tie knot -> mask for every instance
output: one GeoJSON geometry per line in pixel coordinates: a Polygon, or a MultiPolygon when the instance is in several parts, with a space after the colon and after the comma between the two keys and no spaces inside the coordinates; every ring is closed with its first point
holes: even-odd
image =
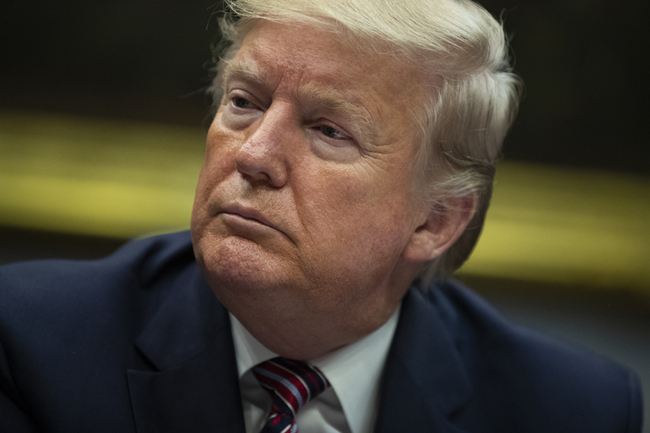
{"type": "Polygon", "coordinates": [[[260,384],[269,391],[273,399],[273,406],[271,416],[281,415],[291,418],[291,423],[300,408],[327,389],[330,385],[326,378],[316,367],[312,367],[304,362],[277,357],[259,364],[251,369],[260,384]]]}

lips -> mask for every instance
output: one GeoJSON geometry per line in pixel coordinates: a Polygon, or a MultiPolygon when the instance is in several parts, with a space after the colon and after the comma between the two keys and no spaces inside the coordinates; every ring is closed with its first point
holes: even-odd
{"type": "Polygon", "coordinates": [[[225,207],[220,213],[231,216],[242,218],[249,222],[257,223],[278,231],[286,236],[286,233],[266,218],[258,211],[252,208],[251,208],[237,204],[233,204],[225,207]]]}
{"type": "Polygon", "coordinates": [[[223,213],[225,213],[237,215],[247,219],[255,220],[258,222],[273,228],[278,229],[259,212],[253,209],[240,206],[230,206],[223,210],[223,213]]]}

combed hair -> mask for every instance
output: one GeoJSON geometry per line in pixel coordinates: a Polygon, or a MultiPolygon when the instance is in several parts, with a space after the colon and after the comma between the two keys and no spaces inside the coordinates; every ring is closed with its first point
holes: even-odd
{"type": "Polygon", "coordinates": [[[224,64],[235,55],[248,31],[258,18],[288,24],[302,24],[341,35],[351,47],[408,59],[420,67],[424,77],[431,78],[431,85],[422,91],[429,97],[416,120],[418,131],[414,131],[421,144],[413,164],[422,198],[444,218],[447,199],[451,197],[474,198],[477,210],[464,233],[444,254],[425,265],[420,274],[420,283],[423,288],[434,278],[447,278],[467,259],[479,237],[491,197],[496,163],[500,156],[504,138],[517,113],[521,82],[509,66],[508,43],[501,24],[479,5],[469,0],[225,0],[226,10],[219,26],[223,37],[215,50],[216,76],[210,89],[217,107],[223,95],[221,80],[224,64]]]}

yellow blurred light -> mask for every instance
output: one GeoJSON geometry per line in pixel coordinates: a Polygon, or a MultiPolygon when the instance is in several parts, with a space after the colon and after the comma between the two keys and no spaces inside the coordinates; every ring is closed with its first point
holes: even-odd
{"type": "MultiPolygon", "coordinates": [[[[202,160],[205,132],[199,129],[154,124],[83,119],[69,116],[0,112],[0,225],[121,238],[127,238],[147,232],[188,226],[196,181],[202,160]]],[[[460,271],[470,275],[582,285],[605,288],[630,288],[650,291],[650,179],[637,176],[509,162],[503,162],[498,168],[494,196],[482,237],[471,258],[460,271]]]]}

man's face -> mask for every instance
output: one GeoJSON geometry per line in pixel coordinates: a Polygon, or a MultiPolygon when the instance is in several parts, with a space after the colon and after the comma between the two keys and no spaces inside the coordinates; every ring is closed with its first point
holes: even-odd
{"type": "Polygon", "coordinates": [[[206,154],[198,184],[192,218],[192,237],[197,259],[218,299],[261,341],[272,350],[295,358],[311,358],[356,340],[380,326],[394,311],[419,266],[404,259],[403,252],[412,235],[427,217],[413,196],[414,177],[409,168],[417,148],[413,112],[423,104],[422,79],[413,67],[388,57],[350,49],[336,36],[304,27],[259,21],[247,35],[242,46],[225,72],[225,96],[208,133],[206,154]]]}

